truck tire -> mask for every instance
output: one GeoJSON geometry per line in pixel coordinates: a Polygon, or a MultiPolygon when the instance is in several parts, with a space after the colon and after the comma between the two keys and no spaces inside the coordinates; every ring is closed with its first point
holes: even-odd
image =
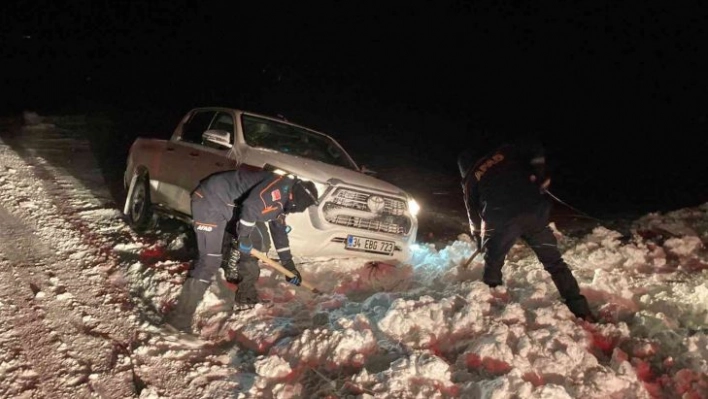
{"type": "Polygon", "coordinates": [[[137,232],[144,232],[148,230],[152,224],[153,214],[151,206],[149,180],[149,178],[146,172],[139,172],[132,179],[125,205],[124,212],[127,217],[129,225],[137,232]]]}

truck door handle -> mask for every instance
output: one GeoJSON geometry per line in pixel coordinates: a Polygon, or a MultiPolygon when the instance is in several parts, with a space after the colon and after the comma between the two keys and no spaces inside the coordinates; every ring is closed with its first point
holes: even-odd
{"type": "Polygon", "coordinates": [[[167,147],[166,150],[169,151],[174,151],[174,147],[167,147]]]}
{"type": "Polygon", "coordinates": [[[193,157],[199,156],[199,153],[197,152],[190,152],[189,155],[191,156],[195,156],[193,157]]]}

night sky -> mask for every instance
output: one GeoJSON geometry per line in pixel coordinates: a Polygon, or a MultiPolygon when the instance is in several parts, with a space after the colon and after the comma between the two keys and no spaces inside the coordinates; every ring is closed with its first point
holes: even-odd
{"type": "Polygon", "coordinates": [[[646,211],[697,205],[708,200],[708,8],[703,2],[643,2],[642,6],[626,6],[614,1],[559,1],[553,2],[491,1],[358,1],[296,2],[114,1],[9,1],[0,5],[2,114],[13,114],[29,108],[45,113],[105,112],[128,126],[169,134],[181,115],[196,105],[226,105],[269,114],[283,114],[287,119],[333,134],[363,163],[384,167],[404,161],[445,174],[457,175],[456,156],[463,147],[487,149],[508,137],[532,132],[544,141],[554,176],[553,191],[577,207],[592,212],[634,209],[646,211]]]}

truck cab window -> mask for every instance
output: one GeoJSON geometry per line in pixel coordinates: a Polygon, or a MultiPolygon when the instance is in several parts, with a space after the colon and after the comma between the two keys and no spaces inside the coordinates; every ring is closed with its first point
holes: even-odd
{"type": "Polygon", "coordinates": [[[181,140],[183,141],[200,144],[202,143],[202,135],[208,128],[216,113],[215,111],[206,111],[202,112],[196,112],[184,126],[182,131],[181,140]]]}
{"type": "Polygon", "coordinates": [[[234,141],[234,123],[233,118],[230,114],[219,112],[214,119],[210,129],[221,130],[225,131],[229,133],[231,138],[230,141],[233,145],[234,141]]]}

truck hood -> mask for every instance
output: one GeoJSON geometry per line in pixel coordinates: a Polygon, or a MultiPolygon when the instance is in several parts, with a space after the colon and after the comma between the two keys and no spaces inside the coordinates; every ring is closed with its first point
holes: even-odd
{"type": "Polygon", "coordinates": [[[244,163],[259,167],[265,167],[267,164],[272,166],[294,174],[300,177],[322,183],[339,180],[340,181],[353,186],[360,186],[366,188],[371,188],[392,194],[403,195],[407,195],[405,191],[398,187],[392,184],[361,172],[350,169],[321,162],[268,149],[258,148],[248,148],[243,155],[244,163]]]}

